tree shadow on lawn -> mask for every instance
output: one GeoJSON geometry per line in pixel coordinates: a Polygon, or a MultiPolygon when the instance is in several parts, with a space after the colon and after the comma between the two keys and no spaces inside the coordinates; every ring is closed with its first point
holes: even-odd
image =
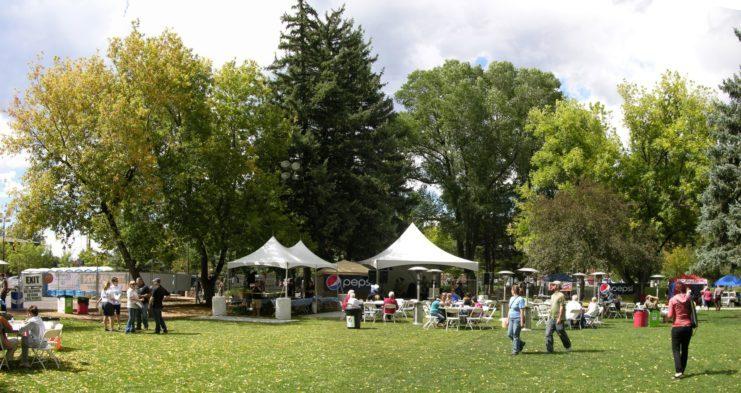
{"type": "Polygon", "coordinates": [[[684,375],[685,378],[700,376],[705,375],[733,375],[737,373],[737,370],[705,370],[703,371],[684,375]]]}
{"type": "Polygon", "coordinates": [[[12,364],[10,370],[4,369],[4,372],[10,375],[12,374],[21,375],[40,374],[48,372],[64,372],[79,373],[87,369],[78,367],[72,363],[59,360],[60,367],[58,369],[52,359],[45,362],[46,369],[42,368],[40,365],[36,364],[29,368],[22,367],[16,362],[12,364]]]}
{"type": "MultiPolygon", "coordinates": [[[[199,332],[186,332],[174,331],[167,330],[169,331],[165,334],[161,334],[167,336],[173,335],[192,336],[201,335],[201,333],[199,332]]],[[[151,333],[154,334],[156,333],[151,333]]]]}

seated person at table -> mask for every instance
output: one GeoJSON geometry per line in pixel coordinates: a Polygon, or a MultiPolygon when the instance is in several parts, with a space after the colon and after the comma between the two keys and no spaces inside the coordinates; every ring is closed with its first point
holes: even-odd
{"type": "MultiPolygon", "coordinates": [[[[581,304],[578,300],[578,295],[573,295],[571,301],[567,302],[566,307],[566,317],[571,323],[577,317],[582,314],[583,309],[581,304]],[[578,311],[578,314],[573,311],[578,311]]],[[[583,327],[585,323],[584,317],[579,318],[579,324],[583,327]]]]}
{"type": "Polygon", "coordinates": [[[456,293],[454,292],[449,294],[451,303],[453,303],[457,302],[461,300],[461,297],[456,293]]]}
{"type": "Polygon", "coordinates": [[[441,299],[442,303],[442,305],[446,307],[451,306],[453,305],[452,294],[450,293],[443,293],[444,297],[441,299]]]}
{"type": "Polygon", "coordinates": [[[469,296],[465,296],[463,299],[463,305],[466,306],[473,306],[473,303],[470,297],[469,296]]]}
{"type": "Polygon", "coordinates": [[[7,337],[7,334],[13,332],[13,329],[7,319],[0,315],[0,341],[2,342],[2,346],[6,351],[6,356],[9,361],[13,359],[13,355],[15,351],[19,344],[19,339],[14,337],[7,337]]]}
{"type": "Polygon", "coordinates": [[[21,361],[21,367],[30,367],[28,360],[28,352],[29,348],[39,348],[45,345],[44,333],[46,329],[42,319],[38,315],[38,309],[35,305],[28,308],[27,314],[29,318],[24,321],[24,325],[19,328],[18,332],[26,333],[22,338],[21,344],[22,348],[21,361]]]}
{"type": "Polygon", "coordinates": [[[646,309],[658,309],[658,297],[647,295],[645,299],[644,305],[646,309]]]}
{"type": "Polygon", "coordinates": [[[377,299],[381,297],[378,295],[380,286],[376,284],[372,284],[371,287],[370,291],[366,299],[367,300],[379,300],[377,299]]]}
{"type": "Polygon", "coordinates": [[[621,303],[622,299],[621,296],[618,295],[618,296],[614,298],[613,303],[615,307],[616,311],[620,312],[621,307],[621,303]]]}
{"type": "Polygon", "coordinates": [[[441,306],[442,308],[444,306],[442,301],[439,297],[434,300],[430,306],[430,312],[431,316],[436,318],[437,323],[440,324],[444,322],[446,318],[444,314],[441,310],[441,306]]]}
{"type": "Polygon", "coordinates": [[[584,312],[584,317],[589,318],[596,318],[599,312],[599,306],[597,302],[597,298],[593,297],[590,302],[585,313],[584,312]]]}
{"type": "Polygon", "coordinates": [[[479,295],[477,299],[474,303],[474,308],[483,308],[484,306],[484,299],[483,295],[479,295]]]}
{"type": "Polygon", "coordinates": [[[397,301],[395,298],[395,294],[392,290],[390,293],[389,291],[388,297],[383,300],[383,316],[385,319],[387,315],[393,315],[398,310],[399,306],[397,301]],[[394,308],[387,307],[388,303],[394,306],[394,308]]]}

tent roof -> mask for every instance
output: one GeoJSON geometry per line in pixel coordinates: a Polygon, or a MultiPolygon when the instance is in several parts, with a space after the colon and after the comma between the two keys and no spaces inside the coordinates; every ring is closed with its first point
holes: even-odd
{"type": "Polygon", "coordinates": [[[728,286],[730,287],[741,286],[741,278],[738,277],[734,275],[729,274],[729,275],[724,276],[717,280],[714,284],[714,286],[728,286]]]}
{"type": "Polygon", "coordinates": [[[335,269],[335,265],[331,263],[324,260],[315,254],[309,249],[305,245],[302,241],[298,241],[294,246],[288,248],[288,251],[299,259],[304,263],[307,263],[311,265],[311,267],[318,268],[326,268],[335,269]]]}
{"type": "Polygon", "coordinates": [[[364,266],[359,263],[345,260],[343,260],[336,263],[334,267],[330,268],[326,268],[319,270],[319,274],[329,274],[352,275],[367,276],[370,269],[364,266]]]}
{"type": "Polygon", "coordinates": [[[567,282],[573,282],[572,277],[567,274],[563,273],[554,273],[552,274],[546,275],[543,279],[543,281],[548,282],[558,281],[567,282]]]}
{"type": "Polygon", "coordinates": [[[671,279],[670,282],[674,282],[678,281],[682,282],[686,284],[695,285],[707,285],[707,279],[701,277],[693,274],[682,274],[681,276],[671,279]]]}
{"type": "Polygon", "coordinates": [[[311,263],[302,262],[299,258],[294,255],[274,237],[271,237],[261,248],[250,254],[228,263],[227,266],[230,269],[246,266],[267,266],[288,269],[301,266],[312,267],[311,263]]]}
{"type": "Polygon", "coordinates": [[[435,265],[452,266],[472,270],[478,270],[478,263],[455,256],[441,249],[435,245],[412,223],[398,239],[385,250],[373,257],[360,262],[374,267],[377,269],[399,266],[420,264],[427,265],[435,265]]]}

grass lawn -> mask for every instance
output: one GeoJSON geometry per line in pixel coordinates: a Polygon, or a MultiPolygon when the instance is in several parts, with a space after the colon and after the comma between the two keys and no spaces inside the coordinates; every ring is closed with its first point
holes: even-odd
{"type": "Polygon", "coordinates": [[[62,368],[0,371],[0,391],[20,392],[155,391],[171,392],[278,391],[345,391],[580,391],[689,391],[741,392],[740,358],[741,342],[741,311],[721,311],[700,313],[701,326],[691,342],[687,378],[672,382],[673,366],[670,347],[669,327],[634,329],[630,320],[608,320],[604,327],[596,330],[568,331],[574,346],[573,353],[565,353],[556,337],[556,355],[545,354],[542,327],[522,334],[527,344],[524,354],[509,357],[510,343],[501,328],[485,331],[425,331],[407,322],[394,324],[364,324],[361,331],[348,330],[340,320],[306,320],[291,325],[267,325],[187,320],[171,320],[169,335],[105,333],[99,323],[64,320],[62,368]]]}

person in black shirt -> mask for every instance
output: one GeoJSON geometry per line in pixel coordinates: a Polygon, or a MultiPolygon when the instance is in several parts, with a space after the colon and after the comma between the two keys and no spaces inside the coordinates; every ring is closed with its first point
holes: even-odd
{"type": "Polygon", "coordinates": [[[151,299],[152,305],[151,303],[153,317],[155,321],[155,334],[166,333],[168,332],[167,328],[162,316],[163,301],[165,297],[171,295],[165,288],[161,286],[161,282],[160,278],[155,278],[153,281],[153,287],[151,299]]]}
{"type": "Polygon", "coordinates": [[[136,279],[137,285],[137,292],[142,303],[141,311],[138,316],[136,330],[141,330],[143,325],[145,330],[148,330],[148,316],[149,300],[151,296],[151,291],[150,287],[146,285],[143,279],[140,277],[136,279]]]}

